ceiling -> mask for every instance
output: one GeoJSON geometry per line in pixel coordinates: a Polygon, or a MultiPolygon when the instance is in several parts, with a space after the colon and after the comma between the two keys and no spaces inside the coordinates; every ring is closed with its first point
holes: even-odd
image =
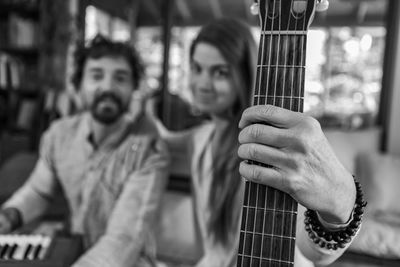
{"type": "MultiPolygon", "coordinates": [[[[149,26],[162,25],[168,15],[172,18],[173,25],[188,26],[203,24],[213,19],[225,16],[230,16],[240,18],[254,25],[258,25],[258,16],[255,16],[250,13],[250,7],[254,0],[115,0],[111,1],[107,0],[90,0],[90,4],[94,5],[114,15],[127,19],[130,14],[135,14],[137,26],[149,26]],[[170,13],[166,12],[170,9],[170,13]]],[[[329,0],[330,3],[328,11],[316,13],[312,26],[340,26],[363,25],[384,25],[389,0],[329,0]]]]}

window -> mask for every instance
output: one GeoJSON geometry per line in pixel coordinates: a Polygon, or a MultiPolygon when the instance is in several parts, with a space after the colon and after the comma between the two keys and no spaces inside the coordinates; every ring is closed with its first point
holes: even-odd
{"type": "MultiPolygon", "coordinates": [[[[323,127],[333,127],[347,129],[357,129],[374,125],[378,110],[381,89],[382,69],[386,30],[382,27],[334,27],[330,28],[310,28],[307,38],[305,96],[304,112],[318,119],[323,127]]],[[[195,27],[173,27],[170,49],[169,93],[182,99],[190,104],[191,96],[187,84],[188,73],[189,51],[190,44],[199,28],[195,27]]],[[[154,89],[160,89],[160,80],[162,69],[162,48],[161,29],[156,27],[140,27],[137,32],[138,48],[147,64],[147,84],[154,89]]],[[[259,39],[259,27],[254,27],[253,32],[257,43],[259,39]]]]}
{"type": "Polygon", "coordinates": [[[381,89],[382,69],[386,32],[384,27],[339,27],[331,28],[310,29],[308,37],[307,52],[307,66],[305,87],[306,91],[304,111],[317,118],[324,127],[335,127],[353,129],[367,127],[374,125],[378,110],[381,89]]]}
{"type": "Polygon", "coordinates": [[[118,41],[128,41],[130,38],[130,27],[128,23],[120,18],[114,17],[103,11],[93,6],[89,5],[86,9],[85,24],[85,40],[90,40],[95,37],[95,35],[99,33],[113,40],[118,41]]]}

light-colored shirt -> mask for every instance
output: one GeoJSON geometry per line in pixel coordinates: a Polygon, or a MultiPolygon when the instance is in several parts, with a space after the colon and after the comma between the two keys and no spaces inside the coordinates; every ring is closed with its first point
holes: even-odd
{"type": "Polygon", "coordinates": [[[117,131],[96,148],[91,141],[90,116],[87,112],[79,115],[56,121],[42,137],[39,159],[35,168],[28,180],[2,207],[17,207],[22,213],[23,221],[27,223],[35,219],[43,213],[54,195],[63,190],[69,203],[71,231],[83,235],[86,251],[73,266],[113,267],[150,266],[155,254],[152,233],[153,224],[158,210],[160,198],[166,183],[169,156],[163,142],[158,138],[156,130],[146,118],[142,117],[133,122],[128,121],[117,131]]]}

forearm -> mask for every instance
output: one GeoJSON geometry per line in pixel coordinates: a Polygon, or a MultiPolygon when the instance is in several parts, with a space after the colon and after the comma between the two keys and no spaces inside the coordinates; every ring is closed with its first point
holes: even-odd
{"type": "Polygon", "coordinates": [[[50,202],[51,197],[56,189],[56,183],[53,174],[43,160],[39,159],[34,170],[24,185],[15,192],[2,206],[2,208],[17,208],[21,214],[23,223],[28,223],[34,220],[44,213],[50,202]]]}
{"type": "Polygon", "coordinates": [[[5,209],[13,208],[17,209],[20,213],[21,217],[21,222],[20,220],[21,225],[28,223],[33,221],[39,217],[44,213],[47,208],[49,204],[48,200],[42,196],[36,191],[28,184],[26,184],[13,194],[13,196],[3,204],[2,208],[5,209]]]}

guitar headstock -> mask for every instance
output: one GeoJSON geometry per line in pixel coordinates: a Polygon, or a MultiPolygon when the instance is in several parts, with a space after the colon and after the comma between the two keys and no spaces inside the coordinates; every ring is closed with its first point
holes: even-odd
{"type": "Polygon", "coordinates": [[[258,13],[260,18],[260,24],[263,31],[306,31],[311,23],[313,19],[315,11],[323,11],[327,9],[329,5],[328,0],[256,0],[254,5],[250,8],[253,14],[258,13]]]}

